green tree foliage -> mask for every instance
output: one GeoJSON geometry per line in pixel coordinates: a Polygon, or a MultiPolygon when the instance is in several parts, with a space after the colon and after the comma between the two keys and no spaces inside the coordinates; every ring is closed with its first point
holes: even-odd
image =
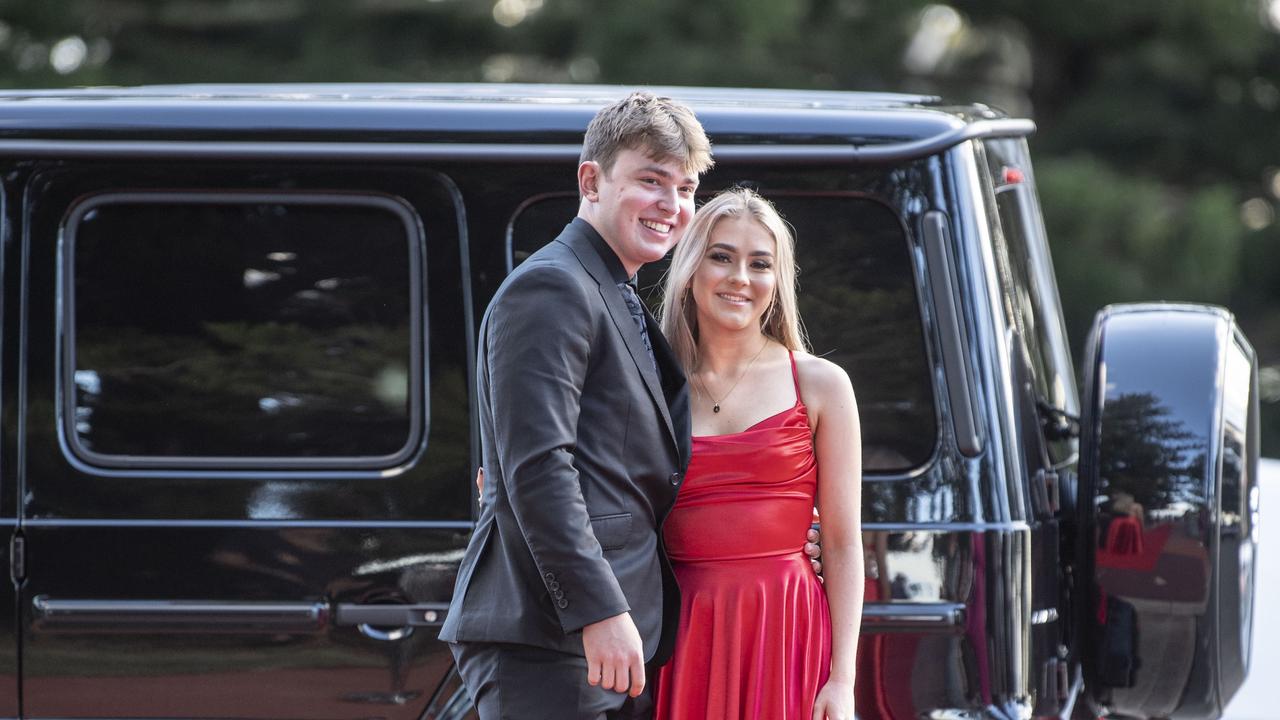
{"type": "MultiPolygon", "coordinates": [[[[1267,22],[1270,0],[1235,0],[1135,3],[974,0],[957,3],[979,37],[1013,36],[1027,48],[1031,71],[1025,88],[1026,112],[1036,118],[1040,131],[1034,140],[1042,198],[1070,335],[1078,357],[1094,310],[1108,303],[1137,300],[1189,300],[1227,305],[1236,313],[1269,372],[1263,374],[1263,450],[1273,456],[1280,447],[1280,312],[1280,226],[1275,221],[1280,153],[1277,115],[1280,110],[1280,29],[1267,22]]],[[[961,88],[990,72],[991,58],[962,49],[962,73],[933,81],[961,88]]]]}
{"type": "Polygon", "coordinates": [[[1228,304],[1237,281],[1245,235],[1238,221],[1237,205],[1229,186],[1220,183],[1196,189],[1179,188],[1152,178],[1124,174],[1097,159],[1084,155],[1041,160],[1037,166],[1047,225],[1052,229],[1051,241],[1069,335],[1083,340],[1101,303],[1161,299],[1228,304]]]}
{"type": "MultiPolygon", "coordinates": [[[[1266,20],[1272,0],[1169,0],[1145,3],[1104,0],[954,0],[948,5],[916,0],[638,0],[614,3],[560,0],[0,0],[0,84],[15,87],[172,82],[530,81],[721,85],[913,91],[986,102],[1037,120],[1037,173],[1076,356],[1094,311],[1108,302],[1147,299],[1197,300],[1226,304],[1235,310],[1276,380],[1267,386],[1265,411],[1280,420],[1280,225],[1275,222],[1280,162],[1280,33],[1266,20]]],[[[1280,421],[1267,444],[1269,453],[1280,452],[1280,421]]]]}

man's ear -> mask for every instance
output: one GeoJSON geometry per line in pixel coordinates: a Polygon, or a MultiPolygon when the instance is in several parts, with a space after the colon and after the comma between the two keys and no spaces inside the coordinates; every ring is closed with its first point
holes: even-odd
{"type": "Polygon", "coordinates": [[[578,167],[578,181],[580,197],[594,203],[599,197],[599,183],[602,173],[599,163],[595,161],[583,161],[578,167]]]}

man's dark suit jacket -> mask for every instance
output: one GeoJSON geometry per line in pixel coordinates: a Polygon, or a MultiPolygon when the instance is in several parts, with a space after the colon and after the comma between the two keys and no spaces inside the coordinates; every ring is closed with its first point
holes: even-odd
{"type": "Polygon", "coordinates": [[[555,240],[532,255],[508,277],[491,302],[481,327],[477,377],[479,417],[486,479],[479,520],[462,562],[451,607],[439,637],[446,641],[519,643],[583,655],[582,627],[629,610],[643,640],[646,659],[663,663],[670,653],[679,612],[679,594],[660,538],[660,525],[674,501],[689,456],[690,424],[687,383],[656,322],[646,314],[650,339],[661,374],[655,370],[615,281],[626,278],[621,263],[588,222],[575,218],[555,240]]]}

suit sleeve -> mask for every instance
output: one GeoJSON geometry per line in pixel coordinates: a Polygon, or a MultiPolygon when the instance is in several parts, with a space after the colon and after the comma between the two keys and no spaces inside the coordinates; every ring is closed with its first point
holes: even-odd
{"type": "Polygon", "coordinates": [[[631,610],[592,530],[573,455],[577,442],[580,402],[589,365],[596,324],[592,319],[601,301],[594,288],[586,289],[567,270],[551,265],[530,267],[511,283],[497,301],[487,323],[486,345],[489,389],[501,476],[510,505],[564,631],[569,633],[597,621],[631,610]]]}

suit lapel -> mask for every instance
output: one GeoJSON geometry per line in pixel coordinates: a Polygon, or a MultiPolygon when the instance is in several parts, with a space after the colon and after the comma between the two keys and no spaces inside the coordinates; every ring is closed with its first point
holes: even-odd
{"type": "MultiPolygon", "coordinates": [[[[638,330],[626,305],[608,270],[588,239],[577,233],[564,233],[559,240],[566,244],[597,283],[603,304],[611,318],[616,331],[620,334],[651,398],[658,409],[665,427],[682,459],[685,455],[678,439],[658,372],[649,359],[638,330]]],[[[646,323],[650,328],[657,327],[645,309],[646,323]]],[[[654,335],[650,330],[651,344],[656,345],[654,335]]]]}

